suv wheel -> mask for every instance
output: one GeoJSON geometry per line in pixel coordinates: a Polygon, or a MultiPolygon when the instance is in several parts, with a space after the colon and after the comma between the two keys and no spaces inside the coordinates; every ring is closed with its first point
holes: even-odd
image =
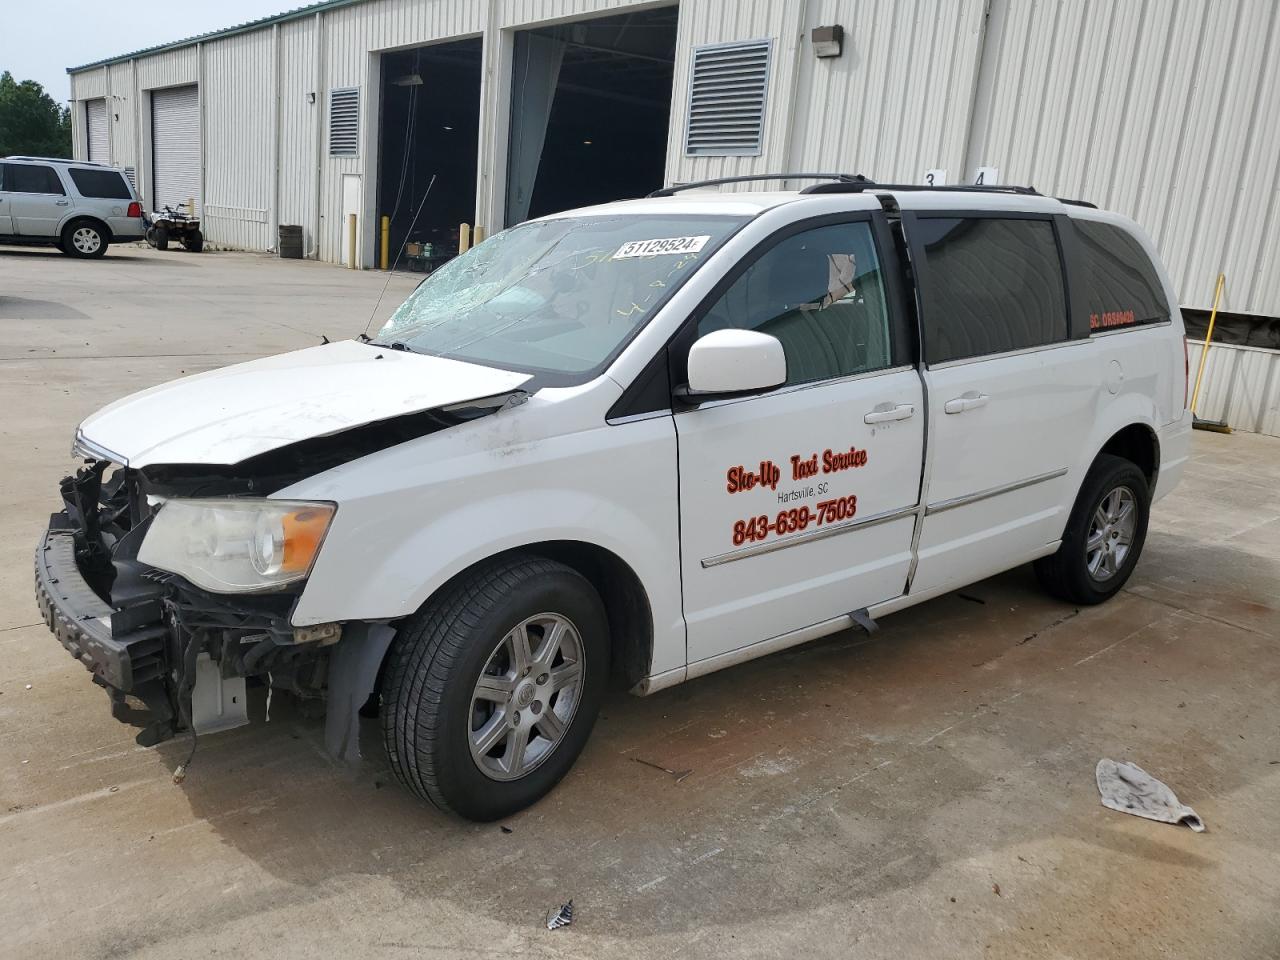
{"type": "Polygon", "coordinates": [[[91,221],[81,220],[69,224],[62,233],[60,248],[64,253],[76,258],[99,258],[105,255],[108,245],[107,233],[101,226],[91,221]]]}
{"type": "Polygon", "coordinates": [[[1060,548],[1055,554],[1035,561],[1034,569],[1042,585],[1054,596],[1077,604],[1092,605],[1106,601],[1123,587],[1135,567],[1145,542],[1149,516],[1150,494],[1145,476],[1133,462],[1103,453],[1097,458],[1087,474],[1069,518],[1060,548]]]}
{"type": "Polygon", "coordinates": [[[494,561],[448,587],[401,627],[386,668],[381,716],[384,743],[395,775],[410,790],[445,810],[473,820],[487,821],[510,815],[540,799],[565,775],[583,748],[595,720],[609,675],[610,645],[606,615],[599,596],[587,580],[566,565],[540,558],[515,556],[494,561]]]}

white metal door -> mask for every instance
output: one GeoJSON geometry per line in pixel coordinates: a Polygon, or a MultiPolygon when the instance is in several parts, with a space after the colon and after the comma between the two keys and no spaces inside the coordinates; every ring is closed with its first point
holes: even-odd
{"type": "Polygon", "coordinates": [[[202,204],[200,193],[201,171],[201,152],[198,86],[192,85],[152,91],[152,156],[153,160],[152,203],[157,211],[168,205],[176,209],[182,204],[184,211],[189,200],[195,200],[196,209],[190,213],[198,214],[202,204]]]}
{"type": "Polygon", "coordinates": [[[362,239],[362,226],[359,222],[362,204],[362,183],[361,176],[356,174],[344,174],[342,178],[342,219],[340,227],[341,233],[341,263],[349,266],[353,263],[350,245],[350,218],[354,215],[357,219],[356,230],[355,265],[361,265],[362,239]]]}
{"type": "Polygon", "coordinates": [[[897,289],[892,270],[880,270],[887,233],[877,246],[869,218],[795,225],[723,283],[723,291],[696,316],[697,336],[723,328],[752,329],[778,337],[787,356],[788,383],[777,390],[743,399],[719,400],[676,414],[680,475],[681,555],[689,664],[808,628],[902,595],[909,570],[923,455],[922,385],[917,371],[909,365],[902,310],[890,310],[897,289]]]}
{"type": "Polygon", "coordinates": [[[970,212],[904,218],[921,293],[930,429],[927,498],[911,592],[917,594],[965,584],[1022,563],[1060,538],[1080,479],[1068,472],[1079,460],[1104,392],[1093,342],[1069,339],[1066,283],[1052,219],[1047,216],[970,212]]]}
{"type": "Polygon", "coordinates": [[[108,117],[105,99],[94,99],[85,102],[88,139],[88,161],[96,163],[110,163],[108,124],[108,117]]]}

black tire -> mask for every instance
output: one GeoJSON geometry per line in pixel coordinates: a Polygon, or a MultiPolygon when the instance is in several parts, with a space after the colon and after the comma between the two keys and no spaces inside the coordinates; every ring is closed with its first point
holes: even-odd
{"type": "Polygon", "coordinates": [[[154,239],[153,246],[158,250],[163,251],[168,249],[169,233],[167,227],[162,224],[154,227],[154,239]]]}
{"type": "Polygon", "coordinates": [[[1086,475],[1068,520],[1061,545],[1055,554],[1035,561],[1034,569],[1042,586],[1054,597],[1080,605],[1096,605],[1108,600],[1124,586],[1135,568],[1145,542],[1149,518],[1150,496],[1147,479],[1140,469],[1131,461],[1107,454],[1100,454],[1086,475]],[[1132,534],[1124,558],[1116,563],[1114,572],[1108,573],[1105,566],[1096,573],[1090,571],[1088,543],[1096,515],[1105,500],[1115,492],[1127,490],[1132,494],[1134,518],[1132,534]]]}
{"type": "Polygon", "coordinates": [[[76,258],[100,258],[104,256],[109,245],[109,233],[100,223],[90,220],[77,220],[68,224],[61,233],[59,249],[69,256],[76,258]]]}
{"type": "Polygon", "coordinates": [[[609,674],[610,644],[607,618],[599,595],[585,578],[564,564],[532,556],[515,555],[486,563],[446,587],[400,627],[390,653],[382,689],[381,723],[384,743],[394,774],[408,789],[446,811],[475,821],[489,821],[513,814],[540,799],[567,773],[585,744],[597,716],[609,674]],[[575,707],[558,740],[527,773],[515,779],[495,779],[485,773],[471,751],[470,739],[477,714],[473,698],[477,681],[514,627],[541,614],[554,614],[571,622],[580,640],[583,666],[575,707]]]}
{"type": "Polygon", "coordinates": [[[203,247],[203,235],[198,229],[186,235],[183,240],[183,244],[186,250],[190,252],[198,253],[202,251],[203,247]]]}

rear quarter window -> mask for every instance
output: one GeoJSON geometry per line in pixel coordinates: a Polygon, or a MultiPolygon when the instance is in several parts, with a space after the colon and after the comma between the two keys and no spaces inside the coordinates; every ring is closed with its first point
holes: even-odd
{"type": "Polygon", "coordinates": [[[70,168],[68,172],[77,190],[83,197],[90,198],[132,200],[132,195],[129,185],[123,175],[113,170],[98,170],[83,168],[70,168]]]}
{"type": "Polygon", "coordinates": [[[1033,348],[1066,341],[1069,333],[1065,284],[1054,226],[1049,220],[994,217],[967,217],[959,218],[919,218],[913,232],[923,248],[927,271],[923,279],[925,360],[931,364],[1033,348]]]}
{"type": "Polygon", "coordinates": [[[1122,228],[1098,221],[1074,220],[1083,260],[1091,331],[1133,327],[1170,320],[1171,313],[1157,271],[1138,240],[1122,228]]]}

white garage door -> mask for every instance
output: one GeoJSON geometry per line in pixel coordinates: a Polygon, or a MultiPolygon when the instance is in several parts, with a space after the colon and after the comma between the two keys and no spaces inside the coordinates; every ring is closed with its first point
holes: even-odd
{"type": "Polygon", "coordinates": [[[176,209],[190,198],[195,199],[198,213],[202,202],[200,195],[200,134],[198,89],[195,85],[152,91],[153,206],[157,211],[167,205],[176,209]]]}
{"type": "Polygon", "coordinates": [[[98,163],[110,163],[106,102],[104,98],[85,101],[88,137],[88,161],[98,163]]]}

